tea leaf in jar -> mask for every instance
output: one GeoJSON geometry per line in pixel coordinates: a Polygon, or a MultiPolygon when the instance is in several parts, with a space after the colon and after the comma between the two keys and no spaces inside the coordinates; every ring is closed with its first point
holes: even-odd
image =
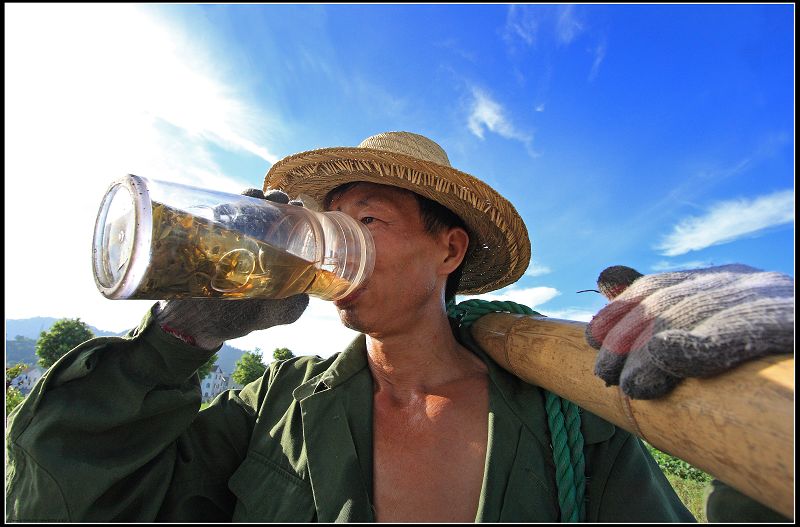
{"type": "Polygon", "coordinates": [[[235,249],[222,256],[216,266],[216,272],[211,282],[211,286],[216,290],[222,292],[229,292],[237,290],[246,284],[255,269],[255,258],[252,252],[246,249],[235,249]]]}
{"type": "Polygon", "coordinates": [[[194,221],[193,217],[189,215],[186,215],[181,218],[179,218],[178,222],[184,229],[188,229],[192,227],[194,222],[194,221]]]}
{"type": "Polygon", "coordinates": [[[270,214],[239,210],[237,214],[233,207],[228,211],[237,224],[232,227],[245,229],[246,233],[236,232],[227,225],[192,215],[153,201],[153,226],[150,264],[142,280],[143,284],[131,298],[148,298],[155,299],[199,297],[228,298],[232,299],[254,297],[280,298],[304,292],[327,298],[345,291],[350,286],[347,282],[284,250],[264,243],[258,235],[268,229],[281,228],[280,222],[270,214]]]}

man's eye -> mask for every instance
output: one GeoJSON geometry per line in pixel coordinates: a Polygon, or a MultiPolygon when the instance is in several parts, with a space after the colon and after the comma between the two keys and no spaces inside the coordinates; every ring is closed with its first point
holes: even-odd
{"type": "Polygon", "coordinates": [[[369,224],[376,220],[375,219],[374,217],[362,217],[360,221],[365,224],[369,224]]]}

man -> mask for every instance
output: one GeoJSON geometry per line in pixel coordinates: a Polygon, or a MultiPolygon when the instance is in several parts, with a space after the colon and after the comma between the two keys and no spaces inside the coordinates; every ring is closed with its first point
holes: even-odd
{"type": "MultiPolygon", "coordinates": [[[[344,324],[363,333],[343,352],[326,359],[305,356],[271,364],[263,378],[238,391],[226,392],[199,414],[199,387],[195,372],[225,340],[297,319],[308,304],[304,294],[282,300],[218,301],[183,300],[158,303],[126,338],[96,338],[71,351],[50,369],[10,421],[8,436],[9,470],[7,493],[8,519],[32,521],[254,521],[285,522],[328,521],[560,521],[559,491],[542,391],[503,371],[462,333],[452,331],[444,304],[455,292],[480,293],[515,282],[526,270],[531,252],[526,229],[512,205],[483,183],[451,167],[442,148],[416,133],[393,132],[370,137],[358,147],[325,149],[290,156],[271,167],[264,189],[279,188],[311,205],[341,211],[366,224],[375,242],[375,270],[364,286],[335,304],[344,324]]],[[[587,480],[586,521],[693,521],[638,439],[585,411],[581,423],[587,480]]],[[[285,194],[268,193],[267,198],[289,200],[285,194]]]]}

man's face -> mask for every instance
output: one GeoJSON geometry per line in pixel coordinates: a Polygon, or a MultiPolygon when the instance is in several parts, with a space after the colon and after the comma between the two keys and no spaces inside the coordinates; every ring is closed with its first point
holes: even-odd
{"type": "Polygon", "coordinates": [[[355,185],[333,199],[328,209],[341,211],[366,225],[372,235],[375,246],[375,265],[373,273],[365,285],[343,299],[335,302],[343,323],[348,327],[368,334],[387,334],[404,329],[408,324],[412,324],[428,308],[442,303],[443,287],[450,269],[443,263],[451,250],[448,246],[446,229],[442,234],[429,234],[425,229],[416,197],[410,192],[394,187],[364,182],[355,185]]]}

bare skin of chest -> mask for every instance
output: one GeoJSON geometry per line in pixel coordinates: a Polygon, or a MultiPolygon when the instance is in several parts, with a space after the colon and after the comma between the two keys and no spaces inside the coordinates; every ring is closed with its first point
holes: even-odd
{"type": "Polygon", "coordinates": [[[418,522],[474,522],[483,481],[488,435],[488,391],[485,381],[480,379],[452,389],[419,396],[402,403],[378,392],[374,397],[374,500],[377,521],[418,522]]]}

